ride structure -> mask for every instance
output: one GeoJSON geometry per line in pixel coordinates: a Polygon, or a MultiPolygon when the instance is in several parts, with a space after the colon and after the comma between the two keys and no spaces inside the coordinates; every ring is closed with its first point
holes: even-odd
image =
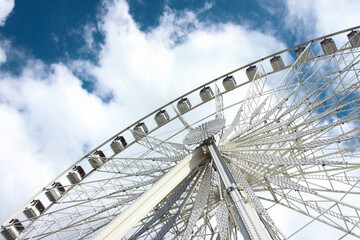
{"type": "Polygon", "coordinates": [[[234,70],[196,88],[154,111],[122,130],[78,160],[41,190],[1,226],[1,234],[6,240],[21,239],[240,239],[304,239],[314,228],[332,232],[334,238],[360,238],[360,188],[359,184],[360,178],[360,130],[360,35],[358,26],[306,42],[263,58],[234,70]],[[292,227],[284,228],[284,221],[292,222],[292,227]],[[337,48],[334,38],[345,43],[337,48]]]}

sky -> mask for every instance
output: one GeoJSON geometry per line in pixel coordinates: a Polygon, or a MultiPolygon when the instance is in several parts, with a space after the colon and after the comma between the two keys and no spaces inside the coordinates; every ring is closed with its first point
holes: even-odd
{"type": "Polygon", "coordinates": [[[2,223],[25,202],[56,176],[90,150],[123,128],[162,105],[190,90],[229,71],[270,54],[320,36],[358,25],[360,21],[360,15],[353,9],[360,9],[360,1],[346,0],[339,1],[317,0],[236,0],[158,0],[154,1],[136,0],[76,0],[50,1],[46,0],[28,1],[0,0],[0,170],[0,222],[2,223]]]}

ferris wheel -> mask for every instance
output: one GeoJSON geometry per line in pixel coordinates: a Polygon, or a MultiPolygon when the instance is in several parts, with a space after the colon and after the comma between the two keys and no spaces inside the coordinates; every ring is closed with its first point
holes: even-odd
{"type": "Polygon", "coordinates": [[[0,227],[3,239],[223,239],[304,239],[315,230],[332,232],[334,239],[347,239],[360,238],[360,37],[359,26],[306,42],[263,58],[227,73],[177,98],[152,112],[116,134],[77,161],[41,190],[0,227]],[[337,46],[334,38],[347,42],[342,46],[337,46]]]}

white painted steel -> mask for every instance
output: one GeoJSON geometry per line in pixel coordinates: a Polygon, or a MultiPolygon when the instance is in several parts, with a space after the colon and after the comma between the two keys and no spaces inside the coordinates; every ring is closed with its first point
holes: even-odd
{"type": "Polygon", "coordinates": [[[197,149],[182,161],[172,170],[167,174],[156,184],[142,196],[139,200],[123,213],[99,234],[95,239],[100,240],[107,240],[120,239],[150,211],[163,199],[179,184],[195,169],[205,162],[206,157],[201,149],[197,149]]]}

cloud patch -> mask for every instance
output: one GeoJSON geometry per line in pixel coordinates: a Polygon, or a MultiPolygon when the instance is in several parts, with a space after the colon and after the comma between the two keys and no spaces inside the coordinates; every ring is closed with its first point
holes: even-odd
{"type": "Polygon", "coordinates": [[[4,26],[7,18],[12,11],[15,5],[15,4],[14,0],[0,0],[0,26],[4,26]]]}
{"type": "Polygon", "coordinates": [[[86,71],[91,73],[97,78],[97,90],[100,95],[106,92],[112,91],[116,102],[126,103],[128,108],[133,110],[128,113],[134,119],[141,117],[145,113],[190,90],[194,87],[204,83],[226,72],[285,47],[285,44],[266,34],[250,30],[243,26],[230,24],[200,22],[197,17],[198,12],[190,11],[177,11],[167,8],[160,19],[160,25],[143,33],[129,14],[127,6],[124,2],[118,1],[113,6],[108,8],[109,12],[103,19],[101,28],[105,37],[105,42],[99,54],[98,66],[87,66],[86,71]]]}
{"type": "Polygon", "coordinates": [[[0,48],[0,65],[6,61],[6,55],[5,51],[1,48],[1,45],[0,48]]]}
{"type": "Polygon", "coordinates": [[[360,17],[356,10],[360,8],[360,2],[358,1],[345,0],[340,2],[334,1],[318,0],[314,1],[308,0],[287,0],[286,4],[288,8],[288,22],[287,20],[288,27],[293,29],[295,35],[298,34],[302,37],[308,37],[312,38],[317,37],[348,28],[357,26],[360,21],[360,17]]]}
{"type": "Polygon", "coordinates": [[[87,152],[88,147],[84,150],[84,146],[93,147],[102,141],[114,131],[118,130],[117,122],[111,120],[119,118],[119,111],[113,106],[106,106],[97,96],[90,94],[82,88],[80,80],[74,76],[70,70],[63,64],[56,64],[49,66],[44,65],[41,61],[30,60],[20,76],[3,75],[0,80],[0,112],[2,117],[0,131],[0,142],[2,146],[2,152],[0,160],[1,166],[0,174],[3,176],[0,187],[7,194],[2,194],[0,202],[5,204],[11,203],[11,207],[2,209],[0,215],[2,222],[34,194],[75,161],[87,152]]]}

